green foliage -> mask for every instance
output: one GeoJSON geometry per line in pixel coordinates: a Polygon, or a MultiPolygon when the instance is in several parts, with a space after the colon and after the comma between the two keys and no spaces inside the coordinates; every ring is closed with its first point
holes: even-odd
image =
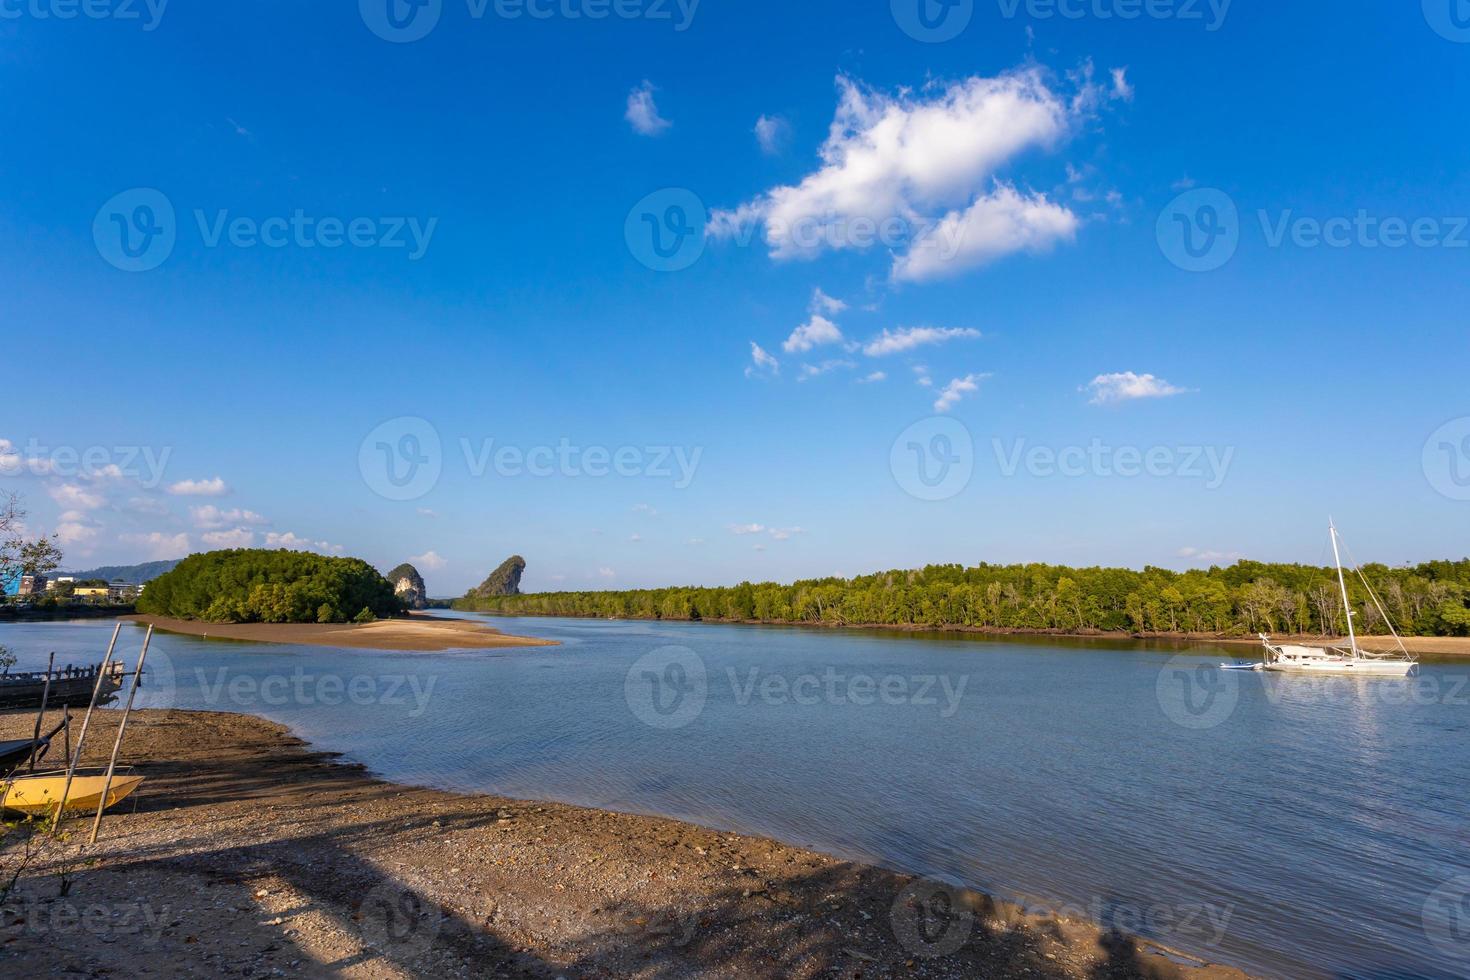
{"type": "MultiPolygon", "coordinates": [[[[1229,567],[1180,573],[1152,567],[1141,570],[1026,565],[932,566],[912,571],[890,571],[848,580],[836,578],[802,581],[790,585],[745,583],[724,589],[691,587],[617,592],[579,592],[487,597],[473,592],[453,604],[456,609],[504,614],[616,618],[1068,631],[1188,632],[1238,636],[1257,632],[1343,634],[1345,622],[1335,568],[1241,562],[1229,567]]],[[[1411,635],[1470,635],[1470,560],[1392,569],[1382,565],[1366,566],[1364,574],[1399,631],[1411,635]]],[[[1364,633],[1386,632],[1383,618],[1360,580],[1348,581],[1357,624],[1364,633]]]]}
{"type": "Polygon", "coordinates": [[[347,622],[344,610],[361,609],[357,619],[388,617],[401,613],[401,605],[389,583],[365,561],[293,551],[235,550],[193,555],[149,584],[136,606],[141,613],[225,623],[276,623],[347,622]]]}

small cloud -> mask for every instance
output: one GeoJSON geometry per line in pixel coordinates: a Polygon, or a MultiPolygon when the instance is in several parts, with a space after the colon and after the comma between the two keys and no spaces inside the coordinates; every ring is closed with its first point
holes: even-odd
{"type": "Polygon", "coordinates": [[[432,519],[436,519],[440,516],[434,509],[420,507],[422,508],[417,508],[417,513],[421,516],[432,519]]]}
{"type": "Polygon", "coordinates": [[[634,533],[629,536],[630,543],[637,543],[642,542],[643,539],[641,535],[642,534],[634,533]]]}
{"type": "Polygon", "coordinates": [[[166,532],[155,531],[150,533],[134,534],[124,534],[120,538],[123,542],[143,548],[146,556],[149,560],[169,560],[187,556],[191,550],[189,536],[185,533],[170,534],[166,532]]]}
{"type": "Polygon", "coordinates": [[[691,546],[701,546],[705,544],[705,539],[696,537],[687,539],[686,545],[691,546]]]}
{"type": "Polygon", "coordinates": [[[1226,552],[1188,547],[1178,549],[1177,557],[1199,563],[1219,564],[1224,563],[1233,563],[1243,559],[1244,555],[1239,552],[1226,552]]]}
{"type": "Polygon", "coordinates": [[[217,497],[223,496],[229,493],[229,488],[220,476],[212,479],[198,480],[186,480],[174,483],[167,488],[168,493],[178,496],[194,496],[217,497]]]}
{"type": "Polygon", "coordinates": [[[751,349],[752,364],[745,369],[745,376],[749,378],[758,376],[771,377],[779,374],[779,361],[771,355],[756,343],[752,341],[750,345],[751,349]]]}
{"type": "Polygon", "coordinates": [[[122,509],[133,513],[154,516],[161,516],[169,513],[169,506],[163,501],[148,497],[137,496],[129,499],[126,503],[122,505],[122,509]]]}
{"type": "Polygon", "coordinates": [[[748,524],[736,524],[728,525],[728,529],[733,535],[741,536],[765,533],[767,529],[765,525],[754,523],[748,524]]]}
{"type": "Polygon", "coordinates": [[[939,344],[956,339],[979,339],[982,335],[980,331],[970,328],[949,328],[913,327],[894,330],[885,329],[881,335],[863,346],[863,353],[870,357],[880,357],[909,351],[921,346],[939,344]]]}
{"type": "Polygon", "coordinates": [[[934,404],[934,412],[942,414],[948,412],[956,405],[967,396],[978,392],[980,382],[990,376],[986,374],[970,374],[961,378],[953,379],[947,384],[934,404]]]}
{"type": "Polygon", "coordinates": [[[877,371],[871,373],[863,378],[857,379],[855,383],[862,384],[869,384],[882,382],[886,380],[887,376],[886,372],[881,371],[877,371]]]}
{"type": "Polygon", "coordinates": [[[217,529],[231,526],[250,525],[263,525],[271,523],[260,514],[244,509],[223,510],[213,505],[204,505],[190,508],[191,519],[195,526],[201,529],[217,529]]]}
{"type": "Polygon", "coordinates": [[[803,364],[797,382],[803,382],[812,378],[817,377],[835,370],[853,368],[857,366],[851,361],[840,359],[824,361],[817,365],[803,364]]]}
{"type": "Polygon", "coordinates": [[[1174,182],[1171,186],[1174,191],[1184,191],[1192,189],[1198,184],[1192,177],[1185,175],[1174,182]]]}
{"type": "Polygon", "coordinates": [[[55,486],[49,487],[48,492],[54,501],[65,508],[73,510],[95,510],[104,506],[106,502],[102,496],[74,484],[62,484],[55,486]]]}
{"type": "Polygon", "coordinates": [[[230,117],[226,117],[227,121],[233,129],[236,135],[247,138],[252,136],[251,132],[230,117]]]}
{"type": "Polygon", "coordinates": [[[409,562],[421,570],[438,571],[447,566],[448,562],[434,550],[430,550],[422,555],[410,557],[409,562]]]}
{"type": "Polygon", "coordinates": [[[339,554],[345,550],[342,546],[319,540],[307,539],[299,536],[292,532],[280,533],[266,533],[265,542],[267,547],[278,549],[318,552],[328,554],[339,554]]]}
{"type": "Polygon", "coordinates": [[[598,569],[598,576],[605,579],[612,579],[616,577],[616,572],[611,567],[603,567],[598,569]]]}
{"type": "Polygon", "coordinates": [[[773,538],[778,541],[783,541],[788,540],[794,536],[800,535],[805,533],[804,529],[800,527],[794,527],[790,528],[771,528],[770,533],[773,538]]]}
{"type": "Polygon", "coordinates": [[[646,80],[628,94],[625,118],[640,135],[653,137],[661,134],[671,127],[672,123],[660,116],[654,97],[655,87],[646,80]]]}
{"type": "Polygon", "coordinates": [[[839,343],[843,340],[843,335],[837,325],[820,314],[814,314],[808,322],[796,328],[790,336],[783,344],[783,350],[788,353],[799,353],[809,351],[818,346],[839,343]]]}
{"type": "Polygon", "coordinates": [[[632,508],[633,512],[645,515],[649,517],[657,517],[659,512],[653,507],[646,503],[637,503],[632,508]]]}
{"type": "Polygon", "coordinates": [[[229,530],[210,532],[202,535],[201,539],[204,544],[216,549],[227,549],[248,548],[254,545],[256,538],[256,533],[244,527],[229,530]]]}
{"type": "Polygon", "coordinates": [[[1130,371],[1096,376],[1083,390],[1092,392],[1091,403],[1095,405],[1115,404],[1133,400],[1170,397],[1187,393],[1188,389],[1178,387],[1151,374],[1139,374],[1130,371]]]}
{"type": "Polygon", "coordinates": [[[831,315],[836,315],[846,311],[850,307],[845,301],[829,296],[820,288],[816,288],[809,306],[809,312],[831,315]]]}
{"type": "Polygon", "coordinates": [[[924,365],[915,365],[910,368],[915,376],[915,381],[919,386],[927,388],[932,387],[933,383],[928,367],[924,365]]]}
{"type": "Polygon", "coordinates": [[[790,125],[785,119],[779,116],[769,117],[763,114],[757,121],[754,131],[761,149],[765,154],[773,156],[778,154],[782,151],[790,136],[790,125]]]}
{"type": "Polygon", "coordinates": [[[1132,103],[1136,89],[1126,79],[1127,67],[1122,68],[1114,68],[1111,72],[1113,83],[1112,98],[1132,103]]]}

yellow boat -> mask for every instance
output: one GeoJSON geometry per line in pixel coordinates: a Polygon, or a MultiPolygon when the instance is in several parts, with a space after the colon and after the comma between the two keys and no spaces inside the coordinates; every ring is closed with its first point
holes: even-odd
{"type": "MultiPolygon", "coordinates": [[[[18,776],[0,781],[0,809],[16,811],[38,816],[48,816],[53,813],[66,785],[67,773],[62,771],[18,776]]],[[[102,797],[105,783],[105,771],[87,772],[78,771],[73,777],[65,805],[65,812],[95,811],[102,797]]],[[[107,794],[107,808],[112,807],[132,793],[145,779],[120,768],[115,774],[107,794]]]]}

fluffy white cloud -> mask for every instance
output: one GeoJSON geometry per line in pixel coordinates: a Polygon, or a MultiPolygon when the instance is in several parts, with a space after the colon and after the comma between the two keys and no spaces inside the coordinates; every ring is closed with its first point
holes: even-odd
{"type": "MultiPolygon", "coordinates": [[[[736,536],[745,536],[768,535],[773,539],[779,541],[785,541],[797,535],[804,534],[804,529],[798,526],[786,528],[771,527],[757,523],[737,524],[728,525],[727,529],[736,536]]],[[[764,546],[757,545],[757,550],[764,550],[764,546]]]]}
{"type": "Polygon", "coordinates": [[[843,335],[837,325],[820,314],[814,314],[808,322],[796,328],[783,344],[783,350],[789,353],[797,353],[809,351],[815,347],[828,344],[839,343],[843,340],[843,335]]]}
{"type": "Polygon", "coordinates": [[[1133,100],[1135,93],[1135,89],[1126,77],[1127,67],[1115,68],[1111,70],[1113,84],[1112,97],[1118,99],[1129,102],[1133,100]]]}
{"type": "Polygon", "coordinates": [[[788,122],[780,116],[770,117],[763,115],[758,119],[754,129],[758,142],[763,152],[768,155],[776,155],[781,152],[790,135],[790,127],[788,122]]]}
{"type": "Polygon", "coordinates": [[[1202,549],[1191,547],[1183,547],[1177,553],[1177,557],[1197,563],[1205,563],[1216,564],[1224,562],[1233,563],[1240,560],[1244,557],[1242,553],[1202,549]]]}
{"type": "Polygon", "coordinates": [[[655,87],[647,80],[632,90],[627,98],[626,119],[638,133],[647,136],[657,136],[671,127],[672,123],[661,116],[654,98],[655,87]]]}
{"type": "Polygon", "coordinates": [[[1043,252],[1060,242],[1073,242],[1081,222],[1075,213],[1051,201],[1043,194],[1022,194],[1010,185],[998,184],[993,192],[978,199],[966,210],[949,212],[938,224],[922,230],[907,253],[894,258],[893,276],[897,281],[923,282],[962,272],[1016,252],[1043,252]]]}
{"type": "Polygon", "coordinates": [[[104,506],[106,502],[105,498],[96,493],[74,484],[61,484],[48,488],[48,493],[56,503],[65,508],[73,510],[95,510],[104,506]]]}
{"type": "Polygon", "coordinates": [[[269,524],[268,520],[261,515],[252,511],[238,508],[227,510],[223,510],[213,505],[205,505],[190,508],[191,519],[196,527],[203,529],[217,529],[232,526],[269,524]]]}
{"type": "Polygon", "coordinates": [[[1097,405],[1114,404],[1133,400],[1170,397],[1187,393],[1188,389],[1175,386],[1151,374],[1139,374],[1130,371],[1096,376],[1084,389],[1092,393],[1091,403],[1097,405]]]}
{"type": "Polygon", "coordinates": [[[857,383],[862,384],[867,384],[883,382],[888,378],[886,372],[881,371],[877,371],[871,373],[863,378],[857,379],[857,383]]]}
{"type": "Polygon", "coordinates": [[[781,541],[789,540],[791,537],[805,533],[803,528],[799,527],[793,527],[791,528],[772,528],[770,532],[772,537],[776,540],[781,541]]]}
{"type": "Polygon", "coordinates": [[[75,520],[63,520],[56,527],[55,535],[58,542],[63,548],[80,548],[84,549],[96,539],[99,533],[98,527],[94,525],[75,520]]]}
{"type": "Polygon", "coordinates": [[[980,331],[970,328],[947,328],[916,327],[891,330],[885,329],[881,335],[864,345],[863,353],[870,357],[880,357],[909,351],[921,346],[943,343],[953,339],[969,339],[982,337],[980,331]]]}
{"type": "Polygon", "coordinates": [[[410,563],[421,570],[438,571],[447,566],[448,562],[433,549],[421,555],[410,557],[410,563]]]}
{"type": "Polygon", "coordinates": [[[605,579],[612,579],[616,577],[616,573],[615,570],[609,567],[602,567],[598,569],[598,576],[605,579]]]}
{"type": "Polygon", "coordinates": [[[218,549],[248,548],[253,546],[256,540],[256,533],[246,528],[241,527],[228,530],[216,531],[203,534],[201,539],[205,545],[218,549]]]}
{"type": "Polygon", "coordinates": [[[941,414],[946,413],[967,396],[978,392],[980,382],[989,376],[986,374],[970,374],[960,378],[953,379],[944,387],[934,405],[934,412],[941,414]]]}
{"type": "Polygon", "coordinates": [[[745,374],[747,378],[758,376],[773,376],[779,373],[779,361],[752,340],[751,345],[752,364],[746,368],[745,374]]]}
{"type": "Polygon", "coordinates": [[[121,541],[145,549],[147,560],[166,560],[185,557],[191,552],[189,536],[185,533],[170,534],[158,531],[144,534],[125,534],[120,537],[121,541]]]}
{"type": "MultiPolygon", "coordinates": [[[[940,218],[945,233],[984,235],[979,245],[921,234],[915,246],[947,241],[952,265],[976,264],[1020,248],[1036,248],[1048,234],[1065,237],[1076,227],[1056,213],[1066,211],[1035,195],[1023,196],[1004,184],[992,187],[997,170],[1027,149],[1056,145],[1096,100],[1090,80],[1081,82],[1089,97],[1067,100],[1051,89],[1040,69],[1030,68],[992,78],[972,77],[920,96],[906,90],[894,95],[877,92],[845,77],[838,77],[839,105],[821,154],[821,166],[796,185],[777,187],[734,209],[713,212],[709,231],[716,237],[732,237],[749,226],[763,226],[770,253],[778,259],[815,255],[825,249],[868,248],[883,240],[890,222],[923,229],[940,218]]],[[[933,260],[909,260],[902,254],[896,260],[895,275],[915,279],[933,275],[933,260]]]]}
{"type": "Polygon", "coordinates": [[[229,488],[221,477],[217,477],[210,479],[195,480],[191,479],[174,483],[167,488],[168,493],[179,496],[194,496],[217,497],[223,496],[229,493],[229,488]]]}

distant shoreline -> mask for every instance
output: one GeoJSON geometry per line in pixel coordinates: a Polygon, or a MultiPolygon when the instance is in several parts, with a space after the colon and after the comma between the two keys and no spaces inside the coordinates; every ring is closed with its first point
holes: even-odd
{"type": "Polygon", "coordinates": [[[211,639],[333,647],[369,650],[417,652],[439,652],[457,649],[492,649],[559,645],[554,641],[508,635],[488,626],[473,621],[440,619],[416,615],[401,619],[388,619],[366,624],[223,624],[135,614],[119,617],[124,621],[150,625],[160,631],[211,639]]]}
{"type": "MultiPolygon", "coordinates": [[[[767,626],[867,630],[906,633],[956,633],[1002,638],[1007,637],[1127,641],[1155,641],[1189,643],[1208,643],[1261,648],[1259,637],[1192,632],[1077,631],[944,625],[843,623],[713,619],[667,619],[629,616],[617,618],[629,621],[745,626],[767,626]]],[[[1403,643],[1410,653],[1460,657],[1470,657],[1470,637],[1402,637],[1403,643]]],[[[1272,634],[1273,642],[1347,646],[1348,638],[1302,635],[1272,634]]],[[[603,619],[593,616],[514,614],[483,610],[456,610],[504,619],[535,618],[603,619]]],[[[1390,651],[1398,648],[1391,636],[1359,636],[1359,643],[1365,650],[1390,651]]]]}

